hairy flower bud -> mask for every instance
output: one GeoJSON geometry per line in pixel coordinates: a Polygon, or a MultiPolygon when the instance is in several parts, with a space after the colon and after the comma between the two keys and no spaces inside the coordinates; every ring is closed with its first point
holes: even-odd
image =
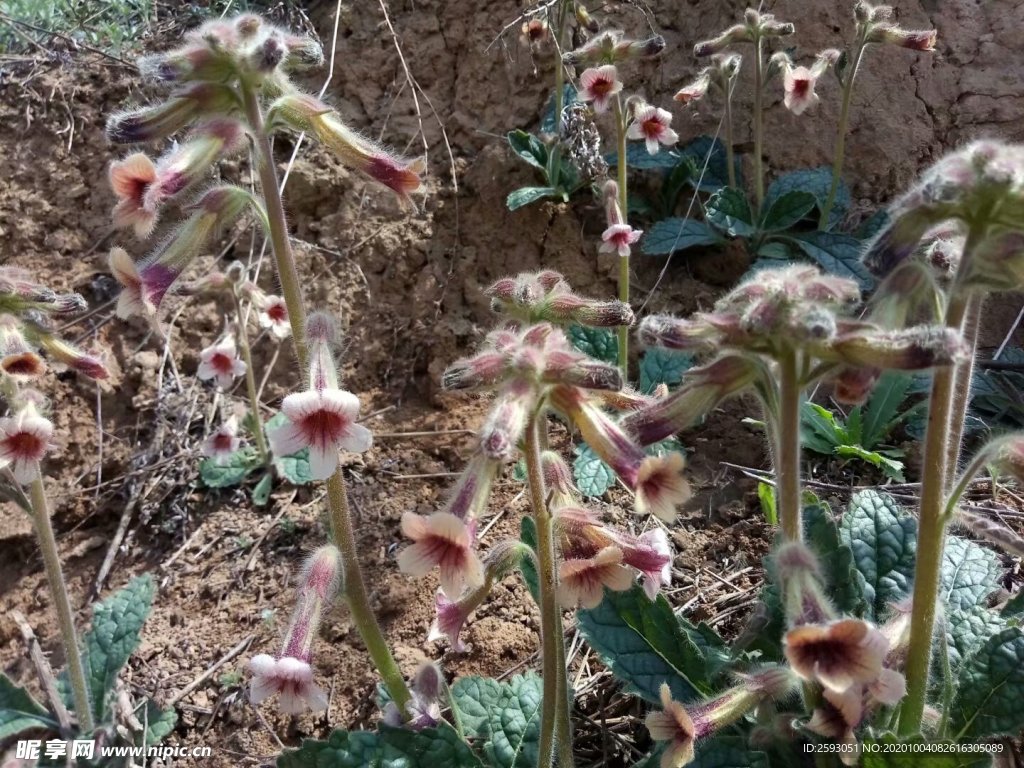
{"type": "Polygon", "coordinates": [[[699,42],[694,46],[694,55],[698,57],[704,57],[719,53],[729,46],[739,42],[752,42],[754,38],[751,31],[746,24],[737,24],[727,29],[715,38],[699,42]]]}
{"type": "Polygon", "coordinates": [[[866,38],[866,42],[888,44],[919,51],[928,52],[934,51],[937,40],[937,32],[933,30],[907,30],[890,23],[881,23],[873,25],[866,38]]]}
{"type": "Polygon", "coordinates": [[[917,370],[953,364],[963,359],[967,353],[966,345],[958,331],[949,328],[930,326],[918,326],[910,328],[897,330],[869,330],[844,334],[835,338],[828,347],[842,362],[849,365],[882,369],[917,370]]]}
{"type": "Polygon", "coordinates": [[[537,394],[533,386],[518,380],[514,380],[499,395],[480,433],[480,447],[485,455],[497,461],[509,462],[514,459],[525,430],[528,418],[535,405],[537,394]]]}
{"type": "Polygon", "coordinates": [[[141,57],[138,62],[139,70],[143,76],[159,82],[177,83],[201,81],[216,83],[224,83],[236,77],[238,73],[234,60],[225,50],[210,47],[204,42],[192,42],[184,46],[165,53],[141,57]]]}
{"type": "Polygon", "coordinates": [[[94,355],[89,354],[66,342],[40,326],[29,324],[26,329],[32,341],[37,344],[51,357],[58,362],[75,371],[97,380],[106,380],[109,376],[109,371],[100,359],[94,355]]]}
{"type": "Polygon", "coordinates": [[[120,144],[148,142],[166,138],[183,129],[196,120],[204,117],[227,116],[238,112],[241,106],[236,92],[230,87],[219,83],[197,82],[188,85],[170,96],[165,102],[133,112],[120,113],[110,118],[106,128],[108,138],[111,142],[120,144]]]}

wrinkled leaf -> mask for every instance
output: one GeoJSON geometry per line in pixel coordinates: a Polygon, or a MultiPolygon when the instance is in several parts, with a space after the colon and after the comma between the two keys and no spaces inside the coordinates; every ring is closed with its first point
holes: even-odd
{"type": "Polygon", "coordinates": [[[862,579],[865,598],[868,605],[868,618],[877,620],[888,614],[888,603],[901,600],[910,595],[914,572],[916,549],[916,519],[905,514],[892,497],[872,490],[865,490],[854,496],[841,524],[841,538],[852,550],[856,568],[862,579]]]}
{"type": "Polygon", "coordinates": [[[246,447],[226,457],[223,464],[219,464],[211,458],[205,458],[199,463],[200,479],[207,488],[225,488],[239,485],[244,482],[246,477],[262,465],[257,452],[252,447],[246,447]]]}
{"type": "Polygon", "coordinates": [[[861,242],[849,235],[817,231],[792,234],[789,239],[809,258],[827,272],[839,276],[856,280],[863,291],[871,291],[875,282],[874,278],[860,260],[862,248],[861,242]]]}
{"type": "MultiPolygon", "coordinates": [[[[832,174],[830,166],[811,169],[802,169],[781,175],[770,184],[767,190],[764,203],[765,209],[769,209],[778,199],[793,191],[801,191],[813,195],[819,210],[823,209],[826,202],[831,184],[832,174]]],[[[829,219],[829,228],[835,227],[850,207],[850,193],[845,183],[841,179],[829,219]]]]}
{"type": "Polygon", "coordinates": [[[507,196],[506,203],[508,210],[513,211],[537,201],[548,198],[563,198],[563,193],[557,189],[552,187],[523,187],[512,191],[507,196]]]}
{"type": "Polygon", "coordinates": [[[1024,707],[1020,704],[1024,696],[1024,634],[1019,627],[1011,627],[989,638],[963,663],[958,676],[958,691],[952,707],[951,727],[958,741],[965,739],[973,740],[1001,734],[1016,735],[1024,725],[1024,707]]]}
{"type": "Polygon", "coordinates": [[[673,388],[679,384],[684,373],[693,365],[694,359],[692,355],[679,351],[656,347],[652,347],[645,351],[640,361],[640,391],[645,394],[651,394],[658,385],[663,383],[673,388]]]}
{"type": "Polygon", "coordinates": [[[946,541],[941,571],[941,594],[949,608],[964,608],[981,603],[985,598],[998,588],[1003,570],[995,553],[968,540],[955,536],[949,536],[946,541]]]}
{"type": "Polygon", "coordinates": [[[975,605],[970,607],[953,609],[946,614],[944,619],[950,664],[953,670],[957,669],[965,659],[969,657],[991,637],[1006,628],[1006,622],[1000,614],[982,605],[975,605]]]}
{"type": "Polygon", "coordinates": [[[144,742],[147,746],[156,745],[163,741],[174,729],[177,722],[177,715],[173,707],[162,710],[152,699],[146,699],[146,707],[145,718],[141,715],[136,715],[147,727],[144,742]]]}
{"type": "MultiPolygon", "coordinates": [[[[541,132],[547,134],[558,134],[559,132],[555,116],[555,95],[553,92],[545,108],[541,125],[541,132]]],[[[566,83],[563,87],[563,109],[577,101],[577,92],[574,86],[566,83]]]]}
{"type": "Polygon", "coordinates": [[[483,764],[448,724],[418,731],[381,725],[379,732],[335,730],[326,741],[304,740],[300,749],[283,753],[277,760],[278,768],[483,768],[483,764]]]}
{"type": "Polygon", "coordinates": [[[514,152],[527,163],[540,170],[546,172],[548,157],[548,149],[537,137],[523,130],[514,130],[507,134],[508,143],[514,152]]]}
{"type": "Polygon", "coordinates": [[[0,672],[0,742],[28,730],[37,728],[58,729],[58,723],[52,719],[48,711],[32,697],[28,691],[17,685],[4,674],[0,672]]]}
{"type": "Polygon", "coordinates": [[[805,191],[794,190],[785,193],[773,200],[771,204],[767,206],[761,220],[761,229],[765,231],[781,231],[789,229],[804,219],[816,207],[817,203],[815,196],[805,191]]]}
{"type": "Polygon", "coordinates": [[[573,463],[573,474],[578,489],[584,496],[595,497],[603,495],[615,482],[615,473],[588,445],[582,444],[576,447],[577,456],[573,463]]]}
{"type": "Polygon", "coordinates": [[[467,736],[482,746],[489,768],[534,768],[538,761],[540,718],[542,698],[542,681],[535,673],[514,676],[507,682],[499,682],[489,678],[473,677],[461,678],[452,685],[451,694],[467,736]]]}
{"type": "Polygon", "coordinates": [[[852,548],[843,539],[839,527],[826,505],[819,503],[814,503],[804,506],[803,519],[805,540],[820,559],[828,593],[839,611],[847,614],[862,615],[868,607],[862,582],[858,577],[856,562],[852,548]]]}
{"type": "Polygon", "coordinates": [[[577,612],[577,620],[580,631],[627,691],[658,704],[660,684],[667,681],[676,700],[687,701],[710,693],[709,666],[700,647],[676,618],[671,607],[661,594],[652,602],[639,586],[624,592],[606,591],[604,599],[595,609],[582,609],[577,612]]]}
{"type": "Polygon", "coordinates": [[[642,253],[649,255],[666,255],[673,252],[699,246],[708,246],[723,243],[722,238],[704,222],[693,219],[673,217],[657,222],[646,231],[641,244],[642,253]]]}
{"type": "Polygon", "coordinates": [[[755,234],[757,230],[753,223],[753,216],[745,194],[742,190],[724,187],[711,196],[706,205],[706,212],[705,217],[708,223],[734,237],[749,237],[755,234]]]}
{"type": "Polygon", "coordinates": [[[566,333],[574,347],[581,352],[593,358],[611,364],[617,363],[618,345],[617,337],[613,331],[607,328],[593,328],[580,325],[570,325],[566,333]]]}

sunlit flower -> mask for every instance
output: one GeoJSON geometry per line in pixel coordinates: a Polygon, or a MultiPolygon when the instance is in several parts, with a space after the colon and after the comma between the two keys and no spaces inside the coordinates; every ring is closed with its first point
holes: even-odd
{"type": "Polygon", "coordinates": [[[880,675],[888,647],[888,639],[876,628],[867,622],[856,619],[842,619],[825,624],[809,624],[798,626],[786,633],[784,640],[785,654],[793,670],[804,680],[816,681],[829,690],[841,694],[854,685],[874,682],[880,675]]]}
{"type": "Polygon", "coordinates": [[[579,604],[586,608],[594,608],[602,601],[605,586],[612,591],[623,591],[629,589],[633,582],[633,573],[622,564],[623,556],[622,550],[610,545],[588,559],[566,560],[560,564],[558,594],[560,603],[567,608],[574,607],[579,604]]]}
{"type": "Polygon", "coordinates": [[[255,705],[260,703],[278,693],[280,710],[285,714],[298,715],[307,710],[319,713],[327,708],[328,700],[326,692],[313,682],[313,669],[309,663],[292,657],[275,659],[268,654],[259,654],[250,660],[249,667],[254,676],[251,683],[249,699],[255,705]]]}
{"type": "Polygon", "coordinates": [[[202,350],[200,354],[200,364],[197,371],[198,378],[202,380],[215,379],[217,385],[223,389],[230,387],[235,378],[245,374],[247,368],[245,363],[239,356],[234,337],[229,334],[220,341],[202,350]]]}
{"type": "Polygon", "coordinates": [[[452,599],[457,599],[465,586],[478,587],[484,582],[484,570],[482,562],[473,548],[470,528],[459,518],[449,512],[436,512],[426,517],[407,511],[402,518],[402,533],[414,542],[399,554],[398,561],[401,570],[415,577],[423,576],[436,566],[440,567],[440,585],[446,596],[452,599]]]}
{"type": "Polygon", "coordinates": [[[204,441],[202,449],[204,455],[213,459],[216,464],[223,465],[239,448],[242,440],[237,436],[238,430],[238,424],[236,416],[232,416],[224,422],[204,441]]]}
{"type": "Polygon", "coordinates": [[[10,467],[18,483],[29,484],[37,477],[39,470],[38,464],[51,447],[49,442],[53,432],[53,425],[49,420],[39,415],[34,406],[30,403],[17,412],[15,416],[0,419],[0,467],[10,467]]]}
{"type": "Polygon", "coordinates": [[[609,108],[612,97],[622,91],[623,85],[619,80],[616,67],[611,64],[587,69],[580,75],[580,89],[578,95],[580,101],[592,103],[595,112],[603,113],[609,108]]]}
{"type": "Polygon", "coordinates": [[[653,741],[668,742],[660,761],[660,768],[681,768],[694,760],[695,725],[683,705],[673,699],[668,683],[662,683],[660,690],[662,711],[651,712],[646,716],[645,725],[653,741]]]}
{"type": "Polygon", "coordinates": [[[650,513],[667,523],[673,521],[676,516],[676,508],[690,497],[690,487],[682,474],[685,461],[681,453],[673,451],[660,456],[647,457],[641,464],[637,475],[635,508],[638,513],[650,513]]]}
{"type": "Polygon", "coordinates": [[[669,127],[672,118],[671,113],[666,110],[645,104],[636,110],[626,135],[630,139],[645,141],[648,153],[653,155],[658,152],[659,144],[667,146],[674,145],[678,140],[678,134],[669,127]]]}
{"type": "Polygon", "coordinates": [[[640,546],[624,551],[624,562],[640,571],[643,576],[642,585],[648,598],[654,600],[661,588],[671,584],[672,564],[672,552],[667,535],[663,529],[655,528],[639,535],[640,546]]]}
{"type": "Polygon", "coordinates": [[[268,433],[274,455],[288,456],[308,447],[311,476],[315,480],[325,480],[334,473],[338,464],[338,452],[342,449],[354,453],[363,453],[372,445],[372,432],[356,422],[360,406],[358,398],[353,394],[342,389],[325,389],[289,394],[282,403],[281,410],[290,421],[268,433]]]}
{"type": "Polygon", "coordinates": [[[156,209],[146,205],[145,200],[148,189],[156,179],[156,169],[150,158],[144,153],[138,152],[111,164],[108,175],[111,186],[117,198],[117,202],[112,212],[113,225],[120,229],[132,227],[138,239],[145,239],[152,231],[156,223],[157,215],[156,209]]]}
{"type": "Polygon", "coordinates": [[[637,242],[644,233],[640,230],[635,230],[628,224],[623,223],[610,225],[602,234],[602,244],[599,249],[602,253],[616,253],[623,258],[628,257],[631,252],[631,245],[637,242]]]}
{"type": "Polygon", "coordinates": [[[261,327],[269,330],[277,339],[285,339],[291,334],[291,328],[286,301],[280,296],[265,296],[259,304],[259,313],[258,318],[261,327]]]}

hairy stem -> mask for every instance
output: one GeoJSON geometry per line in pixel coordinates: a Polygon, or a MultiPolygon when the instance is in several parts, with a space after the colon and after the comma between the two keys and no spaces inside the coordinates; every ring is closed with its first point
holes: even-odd
{"type": "Polygon", "coordinates": [[[246,384],[249,403],[253,421],[253,434],[261,462],[265,464],[269,463],[269,455],[264,434],[258,394],[248,335],[248,330],[240,299],[236,288],[232,287],[232,295],[235,312],[239,348],[246,366],[246,384]]]}
{"type": "MultiPolygon", "coordinates": [[[[623,111],[621,97],[617,94],[613,105],[617,134],[618,161],[617,167],[618,203],[624,222],[628,224],[628,174],[626,124],[626,117],[623,111]]],[[[628,305],[630,296],[630,262],[628,255],[619,259],[618,292],[620,301],[628,305]]],[[[620,326],[617,331],[618,347],[618,365],[623,375],[624,380],[628,380],[628,352],[629,330],[628,326],[620,326]]]]}
{"type": "Polygon", "coordinates": [[[788,351],[780,361],[780,398],[778,422],[776,431],[777,448],[775,453],[779,515],[785,537],[791,541],[800,541],[802,537],[802,505],[800,479],[801,438],[800,433],[800,411],[803,395],[800,379],[800,362],[796,352],[788,351]]]}
{"type": "Polygon", "coordinates": [[[967,361],[958,365],[956,370],[947,457],[946,486],[948,488],[959,466],[966,413],[969,405],[976,352],[980,331],[980,323],[983,304],[983,296],[975,294],[969,298],[964,323],[964,338],[968,345],[969,357],[967,361]]]}
{"type": "Polygon", "coordinates": [[[560,730],[564,730],[569,717],[566,691],[565,660],[559,653],[560,644],[559,639],[563,631],[556,591],[557,580],[552,518],[547,507],[545,486],[541,462],[540,435],[543,412],[534,413],[526,432],[525,459],[532,510],[537,530],[537,552],[540,599],[543,693],[538,768],[549,768],[555,753],[555,745],[560,730]]]}
{"type": "MultiPolygon", "coordinates": [[[[341,466],[327,482],[332,539],[342,553],[345,596],[358,631],[392,698],[403,713],[411,697],[408,688],[392,655],[371,607],[358,557],[358,550],[341,466]]],[[[302,369],[307,369],[308,355],[305,332],[306,314],[296,266],[287,233],[285,216],[269,141],[256,93],[245,87],[243,94],[248,120],[255,136],[261,186],[264,192],[272,244],[278,276],[288,311],[297,358],[302,369]]]]}
{"type": "Polygon", "coordinates": [[[88,687],[74,623],[72,610],[60,562],[54,533],[51,523],[48,503],[41,475],[38,471],[30,487],[30,497],[34,523],[46,574],[57,615],[59,627],[67,661],[68,675],[72,690],[76,714],[81,730],[85,734],[91,733],[95,727],[88,694],[88,687]]]}
{"type": "Polygon", "coordinates": [[[755,195],[756,205],[755,220],[760,214],[764,198],[763,141],[763,41],[759,35],[755,43],[754,74],[755,81],[754,88],[753,126],[754,130],[754,157],[755,195]]]}
{"type": "Polygon", "coordinates": [[[564,92],[565,66],[562,61],[562,42],[567,10],[565,2],[560,2],[556,9],[556,21],[554,26],[555,74],[554,114],[555,120],[555,131],[557,136],[561,137],[562,114],[564,107],[564,92]]]}
{"type": "Polygon", "coordinates": [[[732,107],[731,101],[732,97],[731,89],[727,83],[727,91],[725,95],[725,115],[724,120],[725,124],[727,165],[728,183],[730,188],[736,188],[737,184],[735,170],[732,107]]]}
{"type": "Polygon", "coordinates": [[[863,36],[859,35],[855,44],[852,64],[846,74],[843,86],[841,109],[838,124],[836,142],[834,152],[830,189],[820,215],[818,228],[823,231],[827,228],[831,211],[834,205],[840,182],[845,156],[845,144],[854,83],[866,46],[863,40],[863,36]]]}
{"type": "MultiPolygon", "coordinates": [[[[910,735],[920,730],[926,695],[945,529],[944,502],[950,422],[956,372],[952,367],[943,367],[935,371],[931,390],[923,466],[926,470],[922,480],[918,538],[910,632],[906,669],[907,693],[901,706],[899,735],[910,735]]],[[[948,304],[945,320],[946,327],[961,329],[967,309],[967,299],[955,294],[948,304]]]]}

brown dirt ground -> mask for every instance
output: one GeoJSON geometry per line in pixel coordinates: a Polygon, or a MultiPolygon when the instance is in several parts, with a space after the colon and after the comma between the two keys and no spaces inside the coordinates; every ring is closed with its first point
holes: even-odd
{"type": "MultiPolygon", "coordinates": [[[[127,509],[127,532],[102,596],[141,572],[155,573],[160,590],[140,648],[125,674],[133,693],[169,701],[241,641],[251,637],[248,649],[177,703],[180,721],[171,743],[214,745],[213,766],[268,765],[280,748],[340,726],[369,726],[376,715],[371,699],[375,677],[346,614],[328,616],[317,650],[317,669],[333,695],[326,717],[285,720],[266,707],[259,714],[245,702],[238,684],[246,657],[277,645],[288,619],[294,566],[325,537],[318,491],[279,489],[266,509],[253,508],[244,493],[203,491],[196,481],[197,445],[222,403],[192,377],[199,349],[217,335],[223,321],[213,307],[176,304],[170,359],[144,324],[113,322],[108,301],[116,290],[105,268],[112,197],[103,178],[113,153],[101,136],[105,117],[126,103],[149,98],[131,70],[107,59],[66,50],[48,61],[42,56],[0,63],[0,248],[1,262],[28,267],[54,288],[80,290],[98,311],[74,328],[82,342],[103,352],[115,368],[114,378],[98,387],[66,374],[49,379],[59,445],[47,466],[61,550],[76,605],[85,605],[112,537],[127,509]]],[[[508,152],[500,136],[514,126],[534,126],[545,98],[550,65],[530,58],[513,39],[487,47],[518,10],[514,0],[392,2],[391,17],[423,95],[418,118],[388,31],[376,4],[340,4],[339,65],[328,95],[354,125],[412,153],[429,146],[430,192],[419,213],[402,216],[389,197],[365,186],[332,159],[307,145],[293,169],[285,195],[310,300],[341,314],[348,329],[343,371],[378,433],[472,429],[486,407],[478,398],[439,395],[439,372],[478,341],[490,322],[481,288],[500,275],[544,267],[562,270],[583,293],[609,295],[614,262],[595,253],[602,213],[588,198],[506,212],[504,195],[533,178],[508,152]]],[[[1008,2],[915,2],[900,7],[908,26],[937,26],[941,43],[934,57],[875,49],[855,101],[848,170],[858,211],[868,210],[901,189],[923,165],[954,145],[980,134],[1024,140],[1024,98],[1015,87],[1024,71],[1023,12],[1008,2]]],[[[732,402],[685,438],[697,495],[672,532],[677,549],[673,602],[728,634],[736,632],[751,603],[771,533],[758,518],[750,482],[720,466],[722,461],[758,467],[765,461],[761,437],[738,423],[750,408],[732,402]]],[[[468,434],[448,434],[429,439],[379,436],[373,449],[347,467],[364,560],[378,614],[405,672],[444,649],[425,642],[435,583],[409,581],[394,566],[401,512],[433,510],[470,450],[468,434]]],[[[7,505],[0,512],[0,665],[14,680],[36,684],[9,609],[25,612],[49,652],[58,647],[38,555],[25,517],[7,505]]],[[[609,17],[638,34],[651,24],[669,39],[667,55],[634,71],[660,105],[697,69],[688,49],[742,13],[739,2],[658,0],[647,15],[626,3],[608,6],[609,17]]],[[[504,673],[532,661],[538,621],[521,584],[509,578],[468,627],[469,653],[441,658],[449,675],[504,673]]],[[[744,259],[709,253],[677,258],[648,302],[648,310],[686,313],[705,306],[744,269],[744,259]]],[[[822,164],[828,160],[837,101],[830,82],[817,113],[798,119],[777,108],[770,110],[769,166],[784,169],[822,164]]],[[[779,17],[798,21],[800,53],[808,56],[850,29],[846,4],[792,0],[770,4],[779,17]]],[[[510,476],[498,485],[492,509],[504,511],[488,538],[514,533],[525,502],[510,476]]],[[[992,306],[985,343],[998,344],[1020,304],[1009,301],[992,306]]],[[[286,349],[263,400],[272,408],[295,379],[286,349]]],[[[714,129],[716,113],[676,113],[683,139],[714,129]]],[[[637,258],[639,299],[647,299],[663,264],[637,258]]],[[[335,3],[318,2],[308,10],[318,30],[329,39],[335,3]]],[[[603,508],[625,522],[621,496],[612,491],[603,508]]],[[[268,364],[274,345],[264,338],[255,345],[258,362],[268,364]]],[[[226,258],[252,258],[245,233],[226,258]]],[[[245,181],[246,163],[233,163],[223,173],[245,181]]]]}

